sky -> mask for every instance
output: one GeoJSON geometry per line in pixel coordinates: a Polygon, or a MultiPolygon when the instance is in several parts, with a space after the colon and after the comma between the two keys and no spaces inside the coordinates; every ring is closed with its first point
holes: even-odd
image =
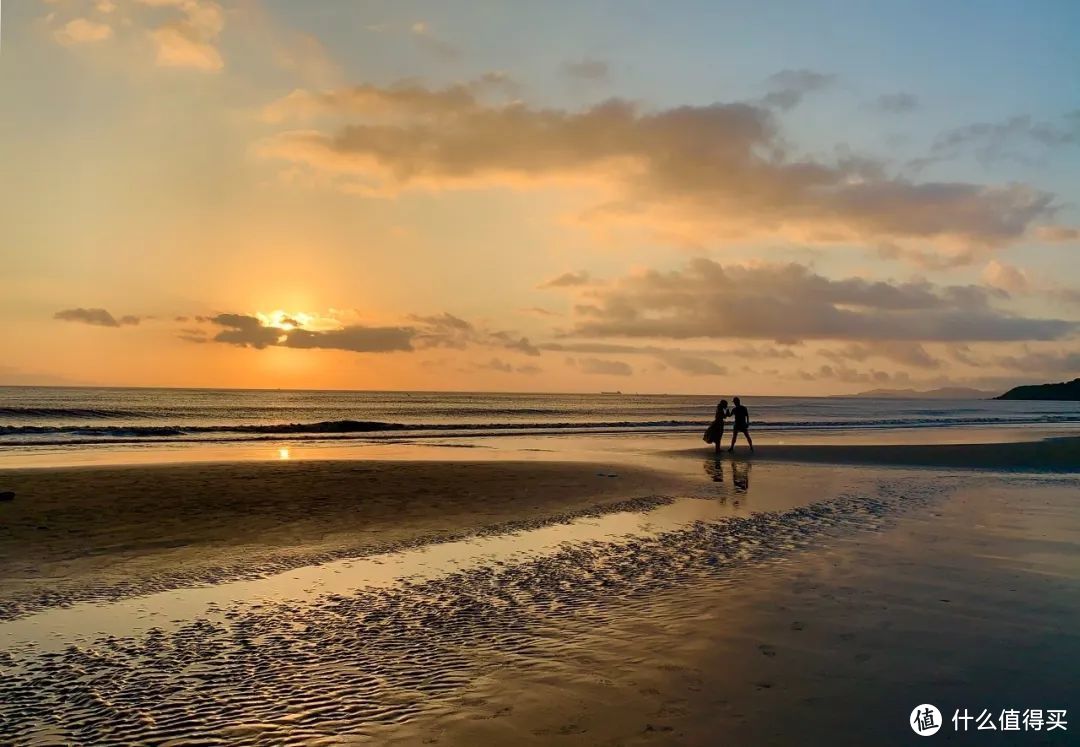
{"type": "Polygon", "coordinates": [[[1080,4],[1072,2],[658,2],[642,0],[536,3],[321,0],[7,0],[0,8],[0,254],[1,384],[501,391],[545,391],[827,395],[870,390],[961,386],[992,390],[1080,376],[1080,48],[1080,4]]]}

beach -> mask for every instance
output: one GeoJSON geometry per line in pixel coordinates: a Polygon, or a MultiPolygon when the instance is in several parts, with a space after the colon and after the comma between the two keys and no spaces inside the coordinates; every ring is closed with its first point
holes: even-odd
{"type": "Polygon", "coordinates": [[[889,747],[913,744],[1067,745],[1080,727],[1080,241],[1080,3],[575,3],[379,2],[259,0],[30,0],[3,5],[0,133],[0,278],[0,747],[487,746],[889,747]]]}
{"type": "Polygon", "coordinates": [[[341,461],[213,463],[155,466],[12,470],[4,474],[4,487],[15,491],[19,499],[3,507],[4,524],[0,529],[0,615],[78,600],[106,599],[261,575],[338,558],[371,555],[497,531],[507,532],[571,518],[582,513],[655,505],[658,496],[672,493],[683,483],[674,476],[623,466],[616,472],[603,465],[570,463],[341,461]]]}
{"type": "MultiPolygon", "coordinates": [[[[954,709],[1069,708],[1080,643],[1071,623],[1080,611],[1076,439],[961,445],[770,445],[719,457],[675,437],[650,454],[616,442],[603,451],[553,440],[530,452],[416,448],[417,458],[265,460],[7,469],[0,477],[17,498],[1,506],[0,733],[13,743],[440,744],[902,744],[915,737],[907,723],[912,707],[933,702],[950,718],[954,709]]],[[[1060,731],[1023,734],[1026,744],[1065,744],[1060,731]]]]}

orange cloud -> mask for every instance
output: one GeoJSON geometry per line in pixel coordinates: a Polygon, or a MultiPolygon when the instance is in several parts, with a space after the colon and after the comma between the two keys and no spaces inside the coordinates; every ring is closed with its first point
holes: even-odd
{"type": "Polygon", "coordinates": [[[982,279],[988,285],[1012,293],[1017,293],[1027,290],[1029,286],[1029,281],[1026,274],[1020,269],[1012,265],[995,260],[991,260],[987,265],[982,274],[982,279]]]}
{"type": "Polygon", "coordinates": [[[220,70],[224,64],[220,55],[214,46],[194,37],[182,26],[163,26],[151,32],[151,36],[157,46],[156,62],[158,66],[188,68],[206,71],[220,70]]]}
{"type": "Polygon", "coordinates": [[[708,259],[695,259],[682,269],[669,272],[641,271],[587,292],[588,303],[577,305],[578,321],[570,334],[593,339],[610,337],[666,339],[749,338],[790,342],[802,340],[844,340],[874,343],[876,352],[886,351],[894,360],[930,362],[921,350],[911,345],[880,346],[885,342],[1057,340],[1076,332],[1080,323],[1070,320],[1022,317],[997,308],[992,303],[1005,294],[982,286],[939,286],[926,281],[904,282],[871,281],[856,277],[837,279],[824,277],[799,264],[723,265],[708,259]]]}
{"type": "Polygon", "coordinates": [[[817,243],[890,244],[946,255],[946,262],[969,262],[999,246],[1015,242],[1056,209],[1051,195],[1023,185],[994,186],[959,182],[914,182],[885,175],[882,165],[865,161],[829,163],[793,157],[786,149],[771,110],[744,102],[648,111],[629,101],[614,99],[581,111],[533,108],[522,103],[487,103],[469,85],[434,90],[415,85],[383,87],[367,85],[327,92],[297,91],[267,107],[263,117],[272,122],[333,116],[351,121],[343,127],[280,132],[257,145],[257,154],[339,177],[339,187],[364,194],[387,196],[409,189],[442,190],[498,186],[521,188],[555,184],[587,185],[597,191],[599,202],[579,213],[579,221],[590,228],[629,227],[689,246],[723,239],[785,239],[817,243]]]}
{"type": "Polygon", "coordinates": [[[70,46],[103,41],[110,38],[113,33],[111,27],[106,24],[96,22],[83,18],[77,18],[67,22],[62,28],[55,31],[53,35],[57,42],[65,46],[70,46]]]}
{"type": "Polygon", "coordinates": [[[156,62],[159,66],[187,68],[210,72],[219,70],[225,65],[214,42],[224,27],[225,21],[224,12],[220,5],[209,0],[139,0],[142,4],[154,7],[171,7],[182,12],[184,18],[163,25],[151,31],[150,35],[156,46],[156,62]]]}
{"type": "MultiPolygon", "coordinates": [[[[66,46],[104,41],[114,37],[114,26],[120,31],[121,41],[133,35],[148,35],[156,51],[156,65],[164,67],[193,69],[213,73],[223,68],[224,62],[216,45],[217,40],[225,26],[225,14],[222,6],[212,0],[136,0],[131,8],[141,8],[141,12],[124,15],[119,23],[110,24],[78,17],[68,21],[53,32],[54,40],[66,46]]],[[[110,0],[73,0],[71,7],[87,13],[112,18],[117,17],[117,5],[110,0]]],[[[46,17],[49,24],[59,23],[55,12],[46,17]]]]}

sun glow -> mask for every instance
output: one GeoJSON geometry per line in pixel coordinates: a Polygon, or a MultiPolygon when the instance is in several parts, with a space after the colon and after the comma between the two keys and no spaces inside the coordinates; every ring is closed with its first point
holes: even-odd
{"type": "Polygon", "coordinates": [[[288,330],[304,327],[314,320],[315,316],[302,312],[288,312],[282,309],[278,309],[267,313],[257,312],[255,315],[263,325],[288,330]]]}

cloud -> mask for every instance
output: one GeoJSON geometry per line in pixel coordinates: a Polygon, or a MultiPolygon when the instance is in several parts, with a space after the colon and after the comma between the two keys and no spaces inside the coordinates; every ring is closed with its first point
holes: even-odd
{"type": "Polygon", "coordinates": [[[124,315],[118,320],[107,310],[100,308],[83,308],[79,307],[59,311],[54,314],[53,318],[58,320],[82,323],[95,326],[113,327],[137,325],[142,321],[138,316],[124,315]]]}
{"type": "Polygon", "coordinates": [[[819,351],[820,355],[837,363],[845,363],[849,361],[862,362],[872,358],[883,358],[899,364],[920,368],[932,369],[941,368],[942,362],[928,353],[921,344],[909,341],[877,341],[866,343],[853,343],[837,349],[826,349],[819,351]]]}
{"type": "Polygon", "coordinates": [[[566,272],[543,283],[538,286],[540,288],[549,288],[572,287],[587,285],[592,282],[589,272],[584,271],[579,272],[566,272]]]}
{"type": "Polygon", "coordinates": [[[415,331],[407,327],[371,327],[352,325],[339,330],[321,331],[313,331],[302,329],[291,329],[286,333],[284,346],[293,348],[342,350],[354,352],[377,352],[410,351],[414,348],[411,343],[415,331]]]}
{"type": "Polygon", "coordinates": [[[225,328],[214,337],[214,341],[258,349],[275,346],[303,349],[321,349],[368,353],[377,352],[413,351],[412,340],[416,334],[415,329],[408,327],[374,327],[359,325],[346,326],[340,329],[322,331],[268,326],[255,316],[226,313],[212,317],[211,322],[225,328]]]}
{"type": "MultiPolygon", "coordinates": [[[[211,72],[220,70],[225,65],[216,44],[225,24],[226,15],[221,5],[211,0],[134,0],[126,5],[122,14],[117,14],[118,5],[110,0],[73,0],[70,5],[109,19],[122,15],[118,22],[106,23],[79,17],[71,20],[52,33],[58,43],[68,46],[106,41],[115,37],[114,26],[122,42],[133,35],[147,35],[152,42],[156,53],[156,64],[162,67],[185,68],[211,72]]],[[[54,22],[55,14],[50,14],[47,19],[50,24],[54,22]]]]}
{"type": "Polygon", "coordinates": [[[219,70],[225,65],[215,46],[193,36],[181,26],[176,26],[163,26],[151,32],[151,36],[156,44],[157,50],[156,62],[158,66],[167,67],[187,68],[211,72],[219,70]]]}
{"type": "Polygon", "coordinates": [[[72,46],[103,41],[113,36],[112,28],[106,24],[93,21],[83,18],[77,18],[67,22],[63,27],[55,31],[53,35],[56,41],[65,46],[72,46]]]}
{"type": "Polygon", "coordinates": [[[568,362],[575,366],[583,373],[593,375],[608,375],[627,376],[631,375],[633,371],[629,364],[621,361],[600,359],[596,358],[584,358],[580,359],[568,359],[568,362]]]}
{"type": "Polygon", "coordinates": [[[385,87],[365,84],[324,90],[297,89],[263,107],[261,117],[265,122],[306,121],[322,117],[350,116],[381,121],[393,122],[428,116],[432,112],[480,112],[484,107],[483,96],[494,93],[500,96],[512,95],[518,85],[504,73],[489,72],[473,80],[433,91],[414,82],[404,82],[385,87]]]}
{"type": "Polygon", "coordinates": [[[214,337],[214,341],[245,347],[252,347],[258,349],[263,349],[271,345],[278,345],[284,338],[285,330],[281,328],[264,326],[261,320],[253,316],[230,313],[224,313],[214,316],[209,320],[214,324],[226,328],[214,337]]]}
{"type": "Polygon", "coordinates": [[[533,356],[540,356],[540,352],[527,338],[505,330],[493,331],[480,328],[465,320],[448,313],[434,316],[411,315],[408,319],[419,324],[415,340],[419,347],[439,347],[463,349],[472,345],[501,348],[533,356]]]}
{"type": "MultiPolygon", "coordinates": [[[[325,318],[306,313],[289,315],[279,311],[271,314],[246,314],[224,313],[211,317],[194,317],[199,321],[213,324],[222,329],[213,336],[213,341],[258,349],[270,347],[337,350],[362,353],[409,352],[418,349],[445,348],[463,350],[470,347],[496,348],[532,357],[540,356],[540,350],[525,337],[503,330],[491,331],[448,313],[429,316],[409,315],[408,324],[384,326],[344,323],[334,316],[325,318]]],[[[182,339],[196,338],[201,334],[198,330],[183,330],[182,339]]]]}
{"type": "Polygon", "coordinates": [[[863,371],[842,365],[833,365],[823,364],[815,372],[799,371],[799,377],[807,381],[820,380],[833,380],[846,383],[873,384],[879,386],[887,384],[910,384],[910,375],[903,371],[892,373],[880,370],[863,371]]]}
{"type": "Polygon", "coordinates": [[[726,359],[793,359],[798,356],[789,346],[749,345],[744,343],[735,348],[725,350],[711,349],[692,349],[674,348],[652,345],[634,345],[622,343],[598,342],[550,342],[539,345],[540,350],[592,354],[649,355],[662,360],[668,357],[693,356],[726,359]]]}
{"type": "Polygon", "coordinates": [[[521,313],[528,315],[546,318],[562,316],[560,312],[553,311],[539,306],[533,306],[520,309],[521,313]]]}
{"type": "Polygon", "coordinates": [[[530,375],[534,375],[543,371],[540,367],[533,365],[525,365],[515,366],[498,358],[492,358],[488,362],[476,365],[477,368],[491,370],[503,373],[516,373],[530,375]]]}
{"type": "Polygon", "coordinates": [[[578,321],[569,334],[589,338],[620,337],[688,339],[697,338],[750,338],[795,341],[808,339],[866,341],[969,341],[1048,340],[1062,337],[1079,328],[1076,321],[1021,317],[995,308],[992,303],[1005,294],[982,286],[938,286],[925,281],[903,282],[870,281],[860,278],[828,279],[799,264],[722,265],[709,259],[696,259],[680,270],[664,273],[652,270],[629,275],[606,288],[590,291],[591,303],[578,306],[578,321]]]}
{"type": "Polygon", "coordinates": [[[1080,228],[1067,226],[1053,225],[1047,225],[1038,227],[1035,234],[1038,239],[1050,243],[1070,243],[1080,241],[1080,228]]]}
{"type": "Polygon", "coordinates": [[[194,328],[186,328],[180,330],[180,333],[176,336],[180,339],[188,342],[199,343],[205,343],[210,341],[205,330],[194,328]]]}
{"type": "Polygon", "coordinates": [[[513,366],[497,358],[492,358],[489,362],[482,364],[478,364],[477,367],[483,369],[487,369],[497,371],[503,373],[509,373],[513,372],[513,366]]]}
{"type": "Polygon", "coordinates": [[[1063,374],[1075,376],[1080,372],[1080,348],[1070,350],[1046,351],[1035,351],[1025,350],[1021,355],[1007,355],[998,357],[994,362],[1001,367],[1029,373],[1035,371],[1052,374],[1063,374]]]}
{"type": "Polygon", "coordinates": [[[510,332],[498,331],[489,333],[489,344],[493,341],[507,349],[512,350],[531,356],[539,356],[540,352],[538,348],[531,344],[527,337],[519,337],[510,332]]]}
{"type": "Polygon", "coordinates": [[[156,65],[163,67],[187,68],[207,72],[215,72],[224,68],[224,62],[215,44],[225,24],[225,13],[219,4],[210,0],[138,0],[141,4],[153,7],[174,9],[183,14],[181,18],[159,26],[149,33],[156,47],[156,65]]]}
{"type": "Polygon", "coordinates": [[[899,114],[912,111],[918,107],[918,98],[913,94],[902,92],[881,95],[874,101],[874,107],[881,111],[892,114],[899,114]]]}
{"type": "MultiPolygon", "coordinates": [[[[1053,196],[1021,184],[990,186],[960,182],[915,182],[885,175],[885,166],[862,159],[842,159],[832,164],[791,155],[770,109],[745,102],[651,110],[618,98],[578,111],[533,108],[521,102],[487,103],[466,85],[434,90],[415,85],[383,87],[369,85],[327,92],[296,92],[266,108],[268,119],[283,119],[304,109],[350,117],[353,123],[336,130],[291,130],[278,133],[258,143],[255,154],[324,174],[345,191],[387,198],[406,190],[452,190],[509,187],[565,186],[588,189],[598,200],[578,213],[578,224],[593,231],[626,230],[639,241],[643,229],[662,241],[692,246],[724,239],[788,239],[805,243],[923,246],[923,250],[969,263],[992,248],[1015,242],[1056,209],[1053,196]]],[[[790,84],[800,83],[802,71],[791,71],[790,84]]],[[[814,86],[812,74],[801,85],[814,86]]]]}
{"type": "Polygon", "coordinates": [[[727,369],[706,358],[678,354],[672,355],[660,356],[660,360],[670,367],[687,374],[696,376],[705,375],[722,375],[727,373],[727,369]]]}
{"type": "Polygon", "coordinates": [[[562,65],[562,73],[573,80],[583,82],[602,82],[608,80],[610,73],[610,68],[607,62],[590,58],[585,58],[578,61],[567,62],[562,65]]]}
{"type": "Polygon", "coordinates": [[[955,158],[970,152],[981,162],[990,163],[1003,161],[1034,162],[1051,150],[1080,143],[1080,110],[1066,116],[1061,124],[1035,121],[1028,115],[1016,116],[1001,122],[988,122],[976,123],[945,131],[933,143],[930,156],[917,162],[916,166],[932,162],[955,158]]]}
{"type": "Polygon", "coordinates": [[[986,266],[982,274],[983,281],[990,286],[1011,293],[1018,293],[1026,291],[1030,285],[1027,275],[1020,269],[1014,266],[994,259],[990,261],[986,266]]]}
{"type": "Polygon", "coordinates": [[[806,94],[828,88],[835,83],[836,76],[803,69],[795,70],[787,69],[770,76],[767,82],[767,87],[771,90],[762,98],[762,102],[765,106],[778,108],[785,111],[793,108],[799,104],[806,94]]]}

